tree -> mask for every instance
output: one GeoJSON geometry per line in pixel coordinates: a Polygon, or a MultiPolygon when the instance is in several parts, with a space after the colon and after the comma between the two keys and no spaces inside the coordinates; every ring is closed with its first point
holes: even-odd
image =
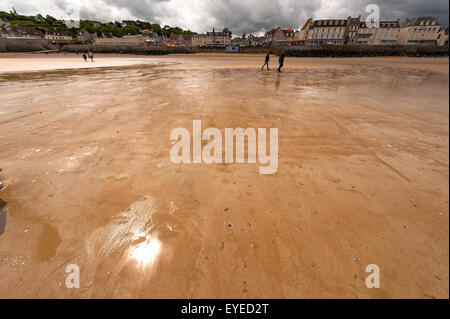
{"type": "Polygon", "coordinates": [[[139,26],[135,25],[128,25],[122,30],[126,33],[124,34],[130,34],[135,35],[139,34],[140,28],[139,26]]]}
{"type": "Polygon", "coordinates": [[[46,18],[43,20],[48,23],[48,25],[52,26],[56,24],[56,19],[49,15],[46,15],[46,18]]]}

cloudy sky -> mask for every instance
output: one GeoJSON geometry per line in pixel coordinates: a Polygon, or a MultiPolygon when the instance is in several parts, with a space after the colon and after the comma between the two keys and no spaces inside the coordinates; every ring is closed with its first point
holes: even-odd
{"type": "Polygon", "coordinates": [[[81,19],[91,19],[103,21],[137,19],[159,23],[165,25],[177,26],[197,32],[204,32],[213,28],[220,29],[227,27],[231,29],[235,35],[240,35],[244,32],[260,33],[278,26],[297,28],[303,24],[308,17],[319,18],[345,18],[351,16],[365,15],[366,4],[373,3],[380,5],[382,19],[386,19],[411,17],[419,15],[439,15],[443,24],[448,27],[449,5],[448,0],[298,0],[0,0],[0,10],[9,12],[13,6],[20,14],[33,15],[38,13],[49,14],[57,18],[66,18],[68,12],[72,12],[72,18],[79,12],[81,19]]]}

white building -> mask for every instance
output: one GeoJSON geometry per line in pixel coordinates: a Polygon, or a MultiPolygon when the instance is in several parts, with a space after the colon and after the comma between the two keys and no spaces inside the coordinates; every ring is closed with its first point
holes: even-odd
{"type": "Polygon", "coordinates": [[[340,45],[345,44],[347,35],[347,30],[349,23],[349,19],[334,19],[318,20],[308,19],[300,31],[297,40],[304,40],[305,44],[314,45],[340,45]]]}
{"type": "Polygon", "coordinates": [[[94,39],[94,44],[99,45],[121,45],[138,46],[143,45],[146,43],[145,38],[141,35],[128,35],[130,36],[125,36],[118,38],[98,38],[94,39]]]}
{"type": "Polygon", "coordinates": [[[401,45],[437,45],[439,33],[441,29],[440,18],[439,16],[435,17],[417,17],[410,20],[406,19],[402,24],[397,43],[401,45]]]}
{"type": "Polygon", "coordinates": [[[395,45],[397,44],[400,32],[400,24],[399,20],[394,20],[390,21],[380,21],[380,28],[367,28],[366,24],[362,23],[360,28],[358,32],[358,38],[357,43],[361,45],[395,45]]]}
{"type": "Polygon", "coordinates": [[[446,29],[441,29],[438,36],[437,43],[439,46],[443,46],[448,45],[449,39],[448,28],[446,29]]]}

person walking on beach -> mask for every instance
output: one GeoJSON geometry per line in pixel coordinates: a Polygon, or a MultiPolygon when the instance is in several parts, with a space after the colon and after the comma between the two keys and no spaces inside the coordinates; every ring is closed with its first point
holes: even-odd
{"type": "Polygon", "coordinates": [[[280,56],[279,59],[279,65],[278,72],[282,73],[281,72],[281,68],[282,69],[284,65],[285,53],[284,51],[283,51],[280,56]]]}
{"type": "Polygon", "coordinates": [[[87,56],[84,52],[83,55],[84,56],[82,56],[85,62],[87,62],[87,56]]]}
{"type": "Polygon", "coordinates": [[[92,62],[94,62],[94,55],[93,51],[89,51],[88,55],[92,62]]]}
{"type": "Polygon", "coordinates": [[[262,66],[261,70],[263,70],[265,66],[267,66],[267,70],[270,71],[269,66],[270,56],[270,52],[268,52],[266,56],[264,65],[262,66]]]}

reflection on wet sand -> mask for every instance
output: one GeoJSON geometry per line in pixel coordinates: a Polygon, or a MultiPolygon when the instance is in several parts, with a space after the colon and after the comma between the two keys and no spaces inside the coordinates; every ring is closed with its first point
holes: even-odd
{"type": "Polygon", "coordinates": [[[5,232],[7,220],[7,214],[3,209],[6,205],[6,201],[5,203],[0,197],[0,236],[5,232]]]}
{"type": "Polygon", "coordinates": [[[141,65],[100,69],[56,71],[0,75],[0,165],[7,169],[2,177],[8,186],[0,195],[8,204],[7,228],[6,214],[0,215],[0,297],[137,298],[283,298],[340,297],[355,298],[448,297],[448,113],[448,59],[371,58],[349,59],[286,59],[282,74],[260,70],[262,56],[195,55],[147,58],[153,63],[141,65]],[[171,129],[178,127],[190,127],[197,118],[206,127],[279,128],[279,171],[271,177],[260,176],[257,165],[220,164],[176,165],[169,160],[171,129]],[[369,290],[364,286],[365,268],[370,263],[379,264],[382,272],[382,288],[369,290]],[[78,264],[81,271],[81,290],[69,290],[64,287],[66,264],[78,264]]]}
{"type": "MultiPolygon", "coordinates": [[[[139,201],[132,203],[128,209],[122,213],[113,217],[107,225],[96,230],[86,241],[86,249],[89,255],[95,259],[94,256],[109,256],[117,251],[125,249],[130,245],[135,246],[141,246],[142,242],[146,243],[149,235],[153,228],[152,217],[156,210],[154,206],[154,199],[150,197],[145,197],[144,201],[139,201]]],[[[146,248],[148,245],[144,245],[146,248]]]]}
{"type": "Polygon", "coordinates": [[[133,247],[131,253],[131,257],[138,262],[139,267],[153,266],[153,265],[161,251],[161,242],[155,237],[150,236],[146,236],[144,241],[140,243],[133,247]]]}

